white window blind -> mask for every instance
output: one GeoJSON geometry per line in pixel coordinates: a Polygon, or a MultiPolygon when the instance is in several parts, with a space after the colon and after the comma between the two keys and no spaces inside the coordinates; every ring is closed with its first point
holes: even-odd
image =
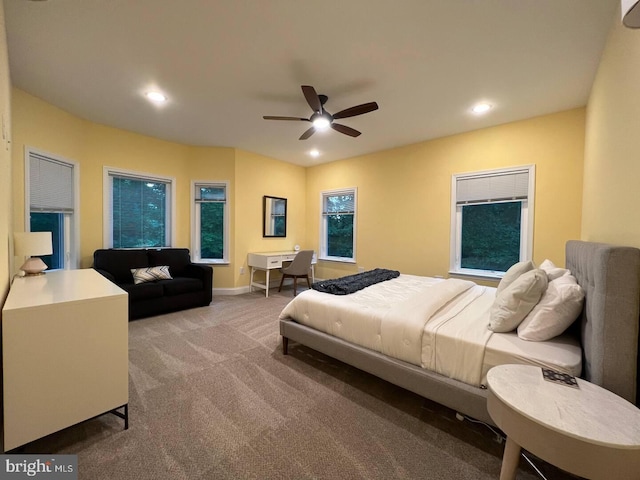
{"type": "Polygon", "coordinates": [[[505,172],[473,176],[458,176],[456,182],[456,203],[461,204],[515,200],[527,199],[529,182],[529,174],[528,170],[523,170],[519,171],[505,172]]]}
{"type": "Polygon", "coordinates": [[[29,176],[30,186],[29,190],[31,211],[64,213],[73,212],[74,208],[73,166],[38,154],[33,152],[29,152],[29,176]]]}
{"type": "Polygon", "coordinates": [[[195,183],[195,200],[197,203],[204,202],[211,202],[226,203],[226,185],[221,185],[207,184],[195,183]]]}
{"type": "Polygon", "coordinates": [[[353,192],[347,191],[343,192],[333,192],[330,194],[323,195],[323,215],[352,214],[355,212],[355,197],[353,193],[353,192]]]}

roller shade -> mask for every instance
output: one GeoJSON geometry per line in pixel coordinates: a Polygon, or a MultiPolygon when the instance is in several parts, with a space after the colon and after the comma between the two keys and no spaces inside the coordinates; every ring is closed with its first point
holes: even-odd
{"type": "Polygon", "coordinates": [[[461,204],[517,200],[523,200],[528,198],[529,174],[527,170],[520,171],[474,176],[458,177],[456,181],[456,203],[461,204]]]}

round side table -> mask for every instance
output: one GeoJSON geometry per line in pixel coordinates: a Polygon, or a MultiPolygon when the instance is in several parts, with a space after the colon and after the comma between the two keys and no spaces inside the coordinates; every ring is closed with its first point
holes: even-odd
{"type": "Polygon", "coordinates": [[[578,388],[544,380],[541,368],[527,365],[501,365],[491,369],[487,376],[488,390],[488,412],[499,428],[507,435],[500,480],[514,480],[519,461],[521,448],[566,471],[588,479],[599,480],[640,479],[640,410],[632,404],[611,392],[584,380],[577,378],[578,388]]]}

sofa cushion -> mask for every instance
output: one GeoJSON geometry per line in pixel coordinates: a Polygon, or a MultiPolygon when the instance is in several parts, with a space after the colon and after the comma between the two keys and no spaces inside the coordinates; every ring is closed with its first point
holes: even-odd
{"type": "Polygon", "coordinates": [[[185,248],[167,248],[163,249],[151,249],[147,250],[149,259],[149,266],[157,266],[164,265],[168,266],[172,276],[177,277],[183,276],[187,267],[191,262],[189,250],[185,248]]]}
{"type": "Polygon", "coordinates": [[[112,274],[117,283],[133,283],[133,277],[131,271],[132,268],[143,268],[149,266],[147,251],[139,249],[130,250],[122,249],[101,249],[94,252],[94,268],[106,271],[112,274]]]}
{"type": "Polygon", "coordinates": [[[162,285],[158,282],[147,282],[138,284],[130,283],[122,284],[118,285],[129,294],[129,301],[131,302],[145,299],[158,298],[163,296],[164,292],[162,285]]]}
{"type": "Polygon", "coordinates": [[[175,295],[197,291],[201,291],[203,288],[203,282],[197,279],[185,277],[175,277],[171,280],[162,280],[155,283],[162,286],[164,290],[164,294],[168,296],[175,295]]]}

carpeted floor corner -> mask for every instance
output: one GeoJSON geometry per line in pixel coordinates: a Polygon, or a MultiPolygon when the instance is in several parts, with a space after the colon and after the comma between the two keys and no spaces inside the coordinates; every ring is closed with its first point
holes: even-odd
{"type": "MultiPolygon", "coordinates": [[[[80,480],[199,479],[425,479],[486,480],[499,478],[503,445],[498,443],[494,434],[482,425],[455,420],[455,412],[293,342],[288,356],[282,355],[277,319],[282,308],[292,299],[291,289],[265,297],[263,293],[215,297],[211,306],[129,322],[130,429],[124,431],[122,420],[107,414],[26,445],[24,453],[78,454],[80,480]]],[[[540,468],[548,479],[567,480],[576,478],[540,461],[540,468]]],[[[534,480],[539,478],[523,460],[518,480],[534,480]]]]}

